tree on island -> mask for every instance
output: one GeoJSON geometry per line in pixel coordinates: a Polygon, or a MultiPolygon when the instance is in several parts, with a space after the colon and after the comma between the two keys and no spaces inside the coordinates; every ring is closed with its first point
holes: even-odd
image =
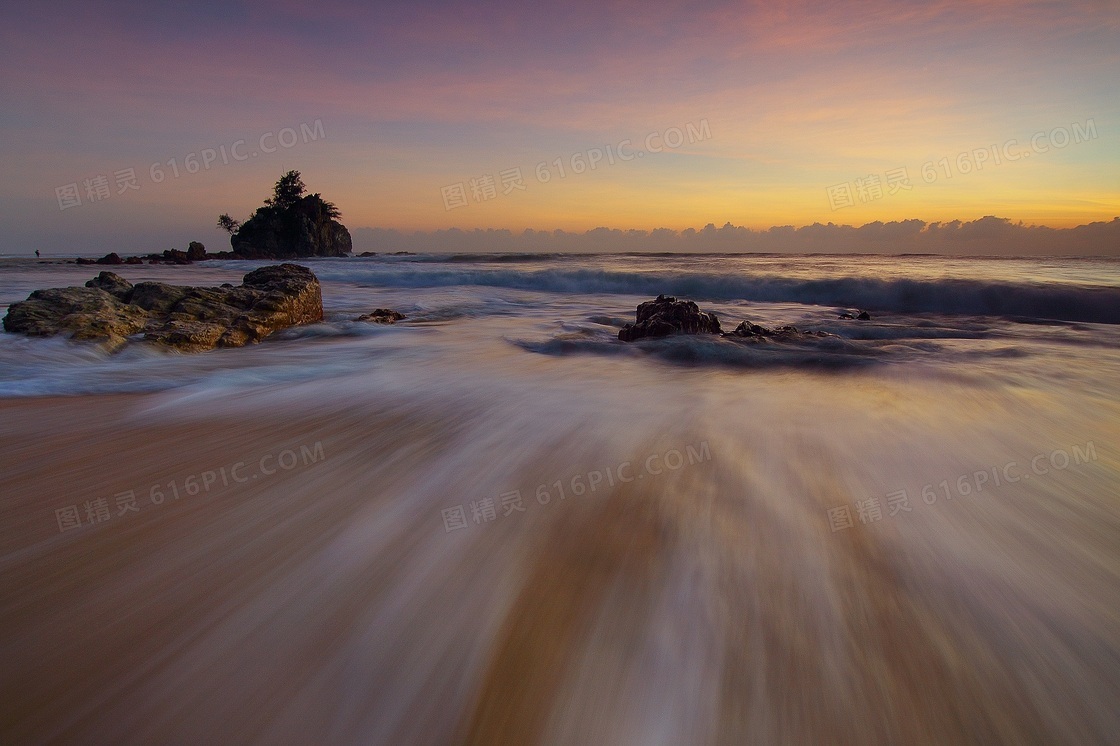
{"type": "Polygon", "coordinates": [[[228,214],[221,214],[218,219],[217,227],[228,232],[231,236],[236,233],[237,233],[241,226],[240,221],[235,220],[228,214]]]}
{"type": "Polygon", "coordinates": [[[341,214],[337,207],[317,193],[308,195],[299,171],[291,170],[283,175],[275,184],[273,194],[246,222],[240,223],[226,214],[219,216],[217,226],[229,232],[233,253],[243,258],[288,258],[314,256],[347,256],[352,248],[352,240],[348,230],[338,220],[341,214]]]}
{"type": "Polygon", "coordinates": [[[282,210],[288,210],[295,206],[304,195],[306,188],[299,171],[291,170],[283,175],[274,186],[274,194],[272,198],[266,199],[265,205],[282,210]]]}

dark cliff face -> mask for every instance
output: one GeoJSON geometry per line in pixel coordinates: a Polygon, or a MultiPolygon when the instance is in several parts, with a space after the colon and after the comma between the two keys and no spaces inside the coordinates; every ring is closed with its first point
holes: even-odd
{"type": "Polygon", "coordinates": [[[346,227],[331,217],[327,206],[318,195],[306,195],[286,210],[268,206],[260,208],[230,239],[233,253],[246,258],[279,259],[319,256],[331,257],[346,256],[352,251],[352,239],[346,227]]]}

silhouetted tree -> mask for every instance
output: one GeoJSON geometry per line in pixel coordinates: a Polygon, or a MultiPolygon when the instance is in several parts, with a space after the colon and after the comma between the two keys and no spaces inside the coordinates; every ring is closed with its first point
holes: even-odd
{"type": "Polygon", "coordinates": [[[306,188],[299,171],[291,170],[283,175],[275,184],[273,197],[267,200],[265,204],[283,211],[289,209],[297,204],[304,195],[306,188]]]}
{"type": "Polygon", "coordinates": [[[236,234],[241,227],[241,223],[227,214],[223,214],[218,217],[217,227],[228,232],[231,235],[236,234]]]}
{"type": "Polygon", "coordinates": [[[325,218],[336,220],[341,217],[341,213],[333,202],[324,200],[319,193],[310,195],[309,201],[318,206],[318,210],[325,218]]]}

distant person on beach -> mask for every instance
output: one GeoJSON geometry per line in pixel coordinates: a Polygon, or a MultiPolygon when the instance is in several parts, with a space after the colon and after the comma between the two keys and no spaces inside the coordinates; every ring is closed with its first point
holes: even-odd
{"type": "Polygon", "coordinates": [[[35,250],[35,252],[36,258],[40,258],[40,252],[39,250],[35,250]]]}

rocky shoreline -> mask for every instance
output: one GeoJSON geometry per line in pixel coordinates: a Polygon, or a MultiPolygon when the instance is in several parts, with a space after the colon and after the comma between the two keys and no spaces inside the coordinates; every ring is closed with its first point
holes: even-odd
{"type": "Polygon", "coordinates": [[[197,287],[151,282],[132,283],[116,274],[105,270],[84,286],[35,290],[26,300],[12,304],[2,322],[5,331],[33,336],[65,335],[74,340],[97,342],[114,351],[134,340],[153,343],[185,352],[203,351],[219,347],[236,347],[258,342],[272,333],[294,325],[317,322],[324,318],[319,280],[307,267],[287,263],[262,267],[245,275],[241,286],[197,287]]]}
{"type": "MultiPolygon", "coordinates": [[[[114,352],[130,342],[148,342],[185,352],[192,352],[257,343],[274,332],[297,325],[322,321],[324,316],[320,283],[311,270],[298,264],[286,263],[262,267],[246,274],[240,287],[227,283],[217,287],[177,286],[159,282],[132,283],[111,271],[104,271],[81,287],[56,288],[33,291],[26,300],[12,304],[2,322],[5,331],[33,336],[67,335],[71,340],[98,342],[114,352]]],[[[623,343],[679,335],[713,334],[728,339],[755,342],[793,342],[833,336],[827,332],[806,330],[788,324],[770,328],[744,320],[731,331],[724,331],[715,313],[700,310],[695,302],[662,295],[638,305],[634,323],[626,323],[616,334],[623,343]]],[[[353,321],[390,325],[407,317],[389,308],[377,308],[353,321]]],[[[871,320],[866,311],[840,313],[840,319],[871,320]]],[[[192,242],[193,256],[205,255],[203,246],[192,242]]]]}
{"type": "Polygon", "coordinates": [[[122,257],[114,251],[96,259],[80,258],[67,262],[82,265],[101,265],[108,266],[154,264],[177,265],[190,265],[197,261],[222,260],[273,260],[277,257],[265,251],[259,251],[243,246],[236,251],[208,252],[202,243],[191,240],[186,251],[171,249],[158,253],[122,257]]]}

